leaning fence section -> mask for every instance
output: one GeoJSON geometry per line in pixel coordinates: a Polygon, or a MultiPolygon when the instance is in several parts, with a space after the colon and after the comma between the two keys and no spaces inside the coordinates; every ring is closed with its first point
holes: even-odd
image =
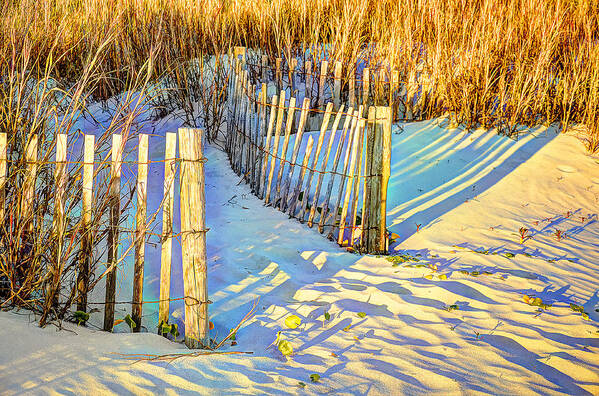
{"type": "Polygon", "coordinates": [[[235,48],[232,52],[227,104],[227,130],[225,146],[233,170],[248,183],[256,195],[270,205],[326,235],[340,245],[355,251],[381,254],[387,253],[386,205],[387,189],[390,172],[391,138],[391,124],[394,117],[393,106],[378,106],[369,93],[370,85],[364,85],[361,101],[350,91],[348,104],[343,103],[341,95],[341,73],[339,64],[335,64],[333,84],[329,84],[327,61],[322,61],[316,98],[311,87],[314,76],[307,72],[303,81],[294,78],[295,63],[290,64],[288,84],[283,83],[281,60],[277,60],[274,67],[269,68],[267,58],[263,57],[259,68],[253,68],[247,61],[245,48],[235,48]],[[325,101],[329,92],[331,100],[325,101]]]}
{"type": "MultiPolygon", "coordinates": [[[[22,198],[18,212],[8,214],[11,223],[2,232],[11,232],[14,223],[13,219],[18,215],[25,227],[33,228],[34,223],[41,223],[34,213],[36,194],[42,193],[36,186],[40,167],[54,166],[54,207],[51,225],[57,243],[51,248],[53,260],[47,271],[48,284],[44,299],[44,316],[52,311],[64,294],[75,293],[76,310],[86,313],[92,304],[104,305],[103,330],[112,331],[115,322],[115,305],[123,303],[115,301],[117,274],[129,250],[123,251],[119,234],[129,232],[133,235],[130,249],[134,249],[133,298],[130,302],[133,331],[140,332],[143,304],[151,303],[143,300],[145,249],[148,237],[152,234],[151,226],[162,211],[162,231],[156,234],[161,244],[160,300],[151,302],[159,304],[159,326],[168,324],[170,315],[169,303],[174,300],[185,300],[185,342],[191,349],[208,345],[208,300],[206,282],[206,244],[204,174],[204,158],[202,152],[202,130],[182,128],[177,133],[167,133],[165,137],[164,155],[163,159],[151,161],[148,156],[149,148],[149,135],[140,134],[136,143],[137,160],[130,161],[123,159],[127,139],[119,134],[113,134],[109,156],[98,160],[96,153],[98,143],[92,134],[84,135],[81,161],[67,161],[67,134],[58,134],[52,146],[55,152],[53,161],[39,160],[38,151],[46,149],[38,146],[38,135],[29,136],[24,151],[24,173],[21,178],[22,198]],[[164,193],[158,212],[147,215],[148,168],[152,162],[164,163],[164,193]],[[181,241],[184,297],[170,298],[172,244],[175,237],[181,241]],[[71,230],[67,226],[65,196],[67,183],[81,183],[80,220],[71,230]],[[65,262],[73,258],[77,259],[76,290],[72,291],[62,283],[65,262]],[[122,201],[132,199],[136,202],[134,230],[123,228],[122,201]],[[94,273],[94,264],[98,258],[94,256],[98,235],[105,235],[107,254],[102,271],[94,273]],[[181,231],[173,233],[175,177],[178,170],[179,176],[181,231]],[[123,164],[134,164],[138,170],[132,191],[123,191],[122,184],[123,164]],[[97,176],[108,167],[107,196],[102,196],[102,207],[98,211],[97,176]],[[103,302],[88,302],[88,293],[97,283],[105,281],[105,298],[103,302]],[[80,235],[81,247],[72,246],[76,234],[80,235]],[[108,223],[106,227],[98,219],[105,217],[107,211],[108,223]],[[179,156],[176,155],[177,136],[179,141],[179,156]],[[105,230],[99,230],[101,224],[105,230]]],[[[10,159],[22,161],[7,152],[7,135],[0,132],[0,218],[5,218],[5,186],[10,159]]],[[[25,239],[32,232],[21,233],[25,239]]],[[[40,323],[45,324],[47,318],[43,316],[40,323]]],[[[40,153],[42,158],[50,157],[40,153]]]]}

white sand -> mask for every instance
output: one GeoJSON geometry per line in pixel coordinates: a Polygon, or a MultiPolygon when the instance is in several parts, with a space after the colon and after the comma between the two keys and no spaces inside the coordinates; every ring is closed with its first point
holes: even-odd
{"type": "MultiPolygon", "coordinates": [[[[138,363],[133,365],[112,353],[166,353],[187,351],[183,346],[153,334],[157,307],[144,305],[144,324],[151,333],[128,334],[122,324],[111,334],[66,324],[72,332],[38,328],[29,314],[0,313],[0,394],[6,394],[265,394],[328,393],[337,394],[599,394],[599,204],[599,164],[575,137],[537,129],[516,141],[489,133],[451,131],[438,126],[438,120],[406,125],[402,134],[394,134],[389,210],[389,229],[401,237],[393,249],[421,260],[394,266],[384,258],[353,255],[342,250],[317,232],[262,204],[229,168],[226,155],[214,148],[207,148],[206,181],[209,263],[210,314],[220,338],[249,311],[255,298],[260,297],[258,313],[237,335],[237,345],[226,350],[254,351],[254,355],[197,357],[171,363],[138,363]],[[271,345],[280,329],[296,350],[288,359],[271,345]],[[539,296],[550,308],[541,312],[523,301],[523,294],[539,296]],[[291,314],[299,315],[303,324],[296,330],[285,329],[284,318],[291,314]],[[588,322],[570,309],[569,302],[581,305],[589,316],[588,322]],[[533,238],[520,245],[518,228],[529,228],[533,238]],[[553,234],[556,228],[567,233],[560,242],[553,234]],[[312,372],[321,376],[319,383],[309,382],[312,372]],[[331,313],[331,320],[323,325],[324,310],[331,313]],[[443,308],[454,304],[460,309],[448,311],[443,308]],[[438,268],[417,268],[418,263],[438,268]],[[478,271],[479,276],[460,273],[478,271]]],[[[159,249],[149,246],[144,296],[147,301],[158,296],[159,249]]],[[[160,168],[150,171],[150,210],[158,205],[162,192],[160,168]]],[[[119,299],[130,299],[132,268],[129,259],[120,275],[119,299]]],[[[183,294],[178,252],[174,257],[172,297],[183,294]]],[[[151,157],[159,158],[164,142],[157,139],[151,157]]],[[[173,304],[174,317],[181,321],[182,304],[173,304]]],[[[93,314],[90,324],[101,324],[102,314],[93,314]]],[[[122,316],[130,307],[120,306],[116,317],[122,316]]],[[[104,294],[100,286],[96,302],[104,294]]]]}

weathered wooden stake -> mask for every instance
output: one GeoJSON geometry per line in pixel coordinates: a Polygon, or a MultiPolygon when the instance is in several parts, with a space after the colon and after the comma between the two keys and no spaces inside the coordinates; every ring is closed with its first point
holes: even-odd
{"type": "Polygon", "coordinates": [[[283,200],[281,196],[281,183],[282,177],[285,167],[287,156],[287,152],[293,123],[296,100],[293,96],[290,100],[287,118],[283,145],[281,154],[281,158],[279,168],[276,184],[276,192],[274,204],[273,206],[278,207],[276,206],[282,207],[283,200]]]}
{"type": "Polygon", "coordinates": [[[114,134],[112,141],[112,148],[111,153],[112,157],[109,192],[109,212],[108,244],[108,258],[107,262],[108,270],[106,277],[106,290],[104,320],[104,325],[103,327],[105,331],[112,331],[114,324],[115,296],[118,255],[118,232],[120,213],[120,190],[121,176],[122,154],[123,149],[122,142],[122,138],[120,134],[114,134]]]}
{"type": "Polygon", "coordinates": [[[4,220],[5,210],[5,186],[7,174],[7,133],[0,133],[0,220],[1,224],[5,224],[4,220]]]}
{"type": "Polygon", "coordinates": [[[309,110],[310,103],[310,99],[304,98],[298,129],[295,138],[294,146],[291,159],[290,164],[281,195],[282,197],[282,201],[279,209],[284,212],[287,210],[289,200],[288,196],[291,184],[302,139],[309,110]]]}
{"type": "Polygon", "coordinates": [[[283,90],[282,77],[282,69],[281,71],[282,63],[282,58],[278,57],[277,59],[276,57],[276,78],[277,90],[279,91],[283,90]]]}
{"type": "Polygon", "coordinates": [[[320,79],[319,83],[318,104],[319,108],[323,108],[324,104],[325,94],[325,90],[327,77],[328,61],[324,60],[322,62],[321,60],[320,79]]]}
{"type": "Polygon", "coordinates": [[[330,119],[333,109],[333,102],[328,102],[325,113],[321,127],[319,136],[316,147],[316,150],[314,154],[306,183],[301,209],[299,214],[298,219],[303,222],[305,214],[308,209],[309,196],[311,189],[311,184],[312,180],[320,155],[325,136],[328,129],[330,119]]]}
{"type": "Polygon", "coordinates": [[[138,138],[138,161],[136,195],[137,208],[136,213],[135,248],[134,278],[133,285],[132,319],[137,324],[132,331],[139,332],[141,327],[142,310],[143,300],[143,290],[145,255],[146,218],[147,206],[147,187],[148,165],[148,134],[140,134],[138,138]]]}
{"type": "MultiPolygon", "coordinates": [[[[313,225],[313,220],[316,214],[323,180],[326,169],[328,165],[328,161],[336,133],[343,113],[344,107],[342,104],[333,123],[329,136],[325,153],[317,180],[317,183],[309,214],[308,221],[308,226],[311,228],[313,225]]],[[[321,211],[321,216],[325,215],[324,214],[324,205],[321,211]]]]}
{"type": "Polygon", "coordinates": [[[26,146],[26,156],[25,156],[27,167],[26,173],[22,188],[23,192],[20,208],[20,212],[25,225],[24,229],[28,232],[32,231],[33,227],[33,211],[35,192],[35,184],[37,176],[37,151],[38,135],[31,135],[26,146]]]}
{"type": "Polygon", "coordinates": [[[282,126],[285,110],[285,97],[286,95],[284,89],[280,93],[277,113],[277,117],[276,126],[274,132],[274,138],[272,154],[269,173],[267,182],[266,186],[265,203],[267,205],[269,204],[272,186],[272,182],[274,174],[274,170],[278,155],[278,150],[282,126]]]}
{"type": "Polygon", "coordinates": [[[349,171],[347,174],[347,181],[340,220],[339,227],[338,244],[344,247],[344,233],[346,226],[346,218],[348,213],[350,198],[352,190],[352,186],[354,182],[354,173],[356,162],[357,150],[358,152],[359,134],[360,134],[359,127],[354,127],[353,140],[351,150],[349,167],[349,171]]]}
{"type": "Polygon", "coordinates": [[[89,280],[89,274],[93,259],[93,233],[91,229],[93,198],[94,155],[95,136],[91,134],[86,134],[84,140],[84,160],[82,182],[82,236],[81,247],[82,251],[79,266],[79,270],[77,284],[78,289],[77,310],[87,312],[87,291],[89,280]]]}
{"type": "Polygon", "coordinates": [[[197,129],[181,128],[179,132],[179,151],[181,156],[180,181],[181,236],[185,302],[185,343],[190,348],[197,348],[209,346],[208,307],[206,253],[204,170],[202,151],[202,130],[197,129]]]}
{"type": "Polygon", "coordinates": [[[169,322],[170,310],[170,290],[171,270],[172,250],[173,228],[174,192],[174,185],[176,161],[176,133],[168,132],[166,136],[164,181],[164,196],[163,200],[161,260],[159,316],[159,324],[164,324],[169,322]]]}
{"type": "Polygon", "coordinates": [[[259,196],[262,200],[264,198],[266,189],[266,172],[269,159],[270,155],[270,145],[272,138],[272,134],[276,117],[277,111],[278,100],[278,96],[274,95],[272,99],[271,111],[270,112],[269,122],[264,148],[263,155],[263,159],[260,178],[260,189],[259,196]]]}
{"type": "MultiPolygon", "coordinates": [[[[301,166],[300,172],[294,193],[292,198],[289,204],[289,209],[288,213],[290,217],[294,217],[296,207],[299,197],[303,180],[311,153],[313,148],[313,144],[314,140],[310,134],[304,154],[301,166]]],[[[304,194],[303,200],[307,199],[304,194]]]]}
{"type": "MultiPolygon", "coordinates": [[[[370,91],[370,73],[369,68],[364,68],[363,70],[362,89],[362,105],[365,112],[368,107],[370,91]]],[[[360,114],[360,116],[365,116],[365,114],[360,114]]]]}
{"type": "Polygon", "coordinates": [[[354,108],[356,105],[356,90],[355,85],[356,81],[355,74],[355,70],[351,70],[349,74],[349,84],[348,88],[349,92],[349,107],[354,108]]]}
{"type": "Polygon", "coordinates": [[[339,110],[341,103],[341,96],[342,74],[342,63],[338,61],[335,63],[334,76],[334,86],[333,99],[335,110],[339,110]]]}

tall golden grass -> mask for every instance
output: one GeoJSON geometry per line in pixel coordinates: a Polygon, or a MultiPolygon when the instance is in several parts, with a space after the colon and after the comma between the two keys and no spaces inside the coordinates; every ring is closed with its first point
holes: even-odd
{"type": "MultiPolygon", "coordinates": [[[[161,0],[4,0],[0,6],[0,132],[8,132],[11,149],[17,155],[32,133],[47,133],[48,125],[68,131],[75,113],[94,101],[102,101],[123,93],[147,88],[149,83],[160,81],[167,90],[157,96],[157,114],[167,106],[185,109],[185,124],[198,123],[192,116],[195,102],[202,102],[203,122],[210,125],[212,138],[222,119],[223,87],[218,83],[226,78],[218,63],[205,62],[210,55],[225,54],[232,45],[242,45],[260,50],[273,58],[282,56],[288,60],[309,50],[316,60],[325,56],[331,61],[342,61],[349,72],[362,60],[374,66],[398,70],[410,102],[418,94],[424,104],[416,117],[429,118],[445,115],[467,128],[494,127],[511,137],[530,126],[557,124],[564,130],[576,124],[586,130],[581,137],[590,153],[599,151],[599,1],[589,0],[161,0]],[[42,91],[30,90],[30,82],[41,82],[42,91]],[[50,121],[64,120],[63,125],[50,121]]],[[[28,301],[43,282],[35,283],[31,290],[16,297],[12,290],[13,300],[28,301]]],[[[0,262],[7,269],[20,251],[0,262]]],[[[46,147],[52,147],[52,132],[43,141],[46,147]]],[[[18,182],[14,182],[11,191],[19,195],[18,182]]],[[[124,121],[130,115],[119,115],[124,121]]],[[[38,260],[42,253],[30,260],[38,260]]]]}

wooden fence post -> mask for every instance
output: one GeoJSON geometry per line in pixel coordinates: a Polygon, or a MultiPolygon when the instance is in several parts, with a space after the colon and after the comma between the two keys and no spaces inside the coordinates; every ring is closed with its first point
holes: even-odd
{"type": "Polygon", "coordinates": [[[399,70],[393,70],[391,76],[390,94],[389,103],[390,108],[391,106],[392,115],[391,113],[392,118],[392,122],[395,122],[398,118],[398,100],[399,78],[399,70]]]}
{"type": "MultiPolygon", "coordinates": [[[[362,104],[364,107],[364,111],[367,111],[368,107],[370,91],[370,73],[369,68],[364,68],[363,70],[362,87],[362,104]]],[[[364,114],[360,114],[360,116],[364,116],[364,114]]]]}
{"type": "Polygon", "coordinates": [[[266,55],[262,55],[261,60],[261,82],[264,84],[268,84],[268,56],[266,55]]]}
{"type": "Polygon", "coordinates": [[[54,250],[52,256],[53,262],[49,270],[49,277],[46,281],[45,307],[40,320],[40,326],[45,326],[48,314],[50,313],[52,306],[58,303],[60,284],[60,276],[62,272],[62,266],[63,243],[65,228],[65,209],[66,169],[67,139],[67,134],[56,134],[56,141],[55,170],[55,179],[54,210],[52,224],[52,233],[55,240],[54,250]]]}
{"type": "MultiPolygon", "coordinates": [[[[340,159],[342,153],[348,130],[354,111],[352,107],[350,107],[346,115],[341,135],[337,147],[333,167],[331,176],[325,196],[319,223],[319,232],[323,234],[324,230],[325,222],[328,216],[329,206],[329,202],[337,172],[340,159]]],[[[344,189],[342,183],[344,179],[342,175],[340,185],[340,190],[344,189]]]]}
{"type": "Polygon", "coordinates": [[[266,189],[266,172],[269,159],[270,155],[270,143],[272,139],[272,132],[273,130],[277,112],[278,96],[274,95],[272,99],[272,103],[271,108],[267,133],[264,148],[263,159],[260,178],[260,187],[259,198],[263,199],[265,195],[266,189]]]}
{"type": "Polygon", "coordinates": [[[355,70],[350,70],[349,73],[349,81],[348,85],[349,95],[349,107],[354,108],[356,105],[356,90],[355,85],[356,81],[355,76],[355,70]]]}
{"type": "Polygon", "coordinates": [[[276,126],[274,132],[274,138],[272,154],[268,179],[266,183],[265,204],[267,205],[270,200],[272,181],[274,174],[274,170],[278,154],[278,149],[280,138],[280,132],[282,127],[283,119],[285,111],[285,101],[286,91],[282,90],[280,93],[278,106],[276,126]]]}
{"type": "MultiPolygon", "coordinates": [[[[314,141],[311,135],[309,135],[307,144],[302,162],[298,179],[294,193],[289,204],[289,209],[288,213],[290,217],[295,217],[294,215],[297,203],[299,200],[299,196],[301,191],[301,187],[303,183],[303,180],[308,163],[313,147],[313,143],[314,141]]],[[[303,200],[307,199],[304,194],[303,200]]]]}
{"type": "Polygon", "coordinates": [[[132,331],[139,332],[141,327],[143,296],[143,288],[145,255],[146,217],[147,207],[147,187],[148,165],[148,134],[140,134],[138,148],[138,161],[136,195],[137,210],[136,215],[135,246],[135,258],[133,287],[132,318],[136,325],[132,331]]]}
{"type": "Polygon", "coordinates": [[[1,224],[5,224],[4,220],[5,210],[5,186],[7,174],[7,133],[0,133],[0,220],[1,224]]]}
{"type": "Polygon", "coordinates": [[[37,155],[38,135],[31,135],[26,147],[25,160],[26,158],[26,173],[22,187],[23,191],[23,194],[20,207],[20,212],[25,225],[26,232],[32,231],[33,225],[33,209],[35,190],[35,185],[37,173],[37,155]]]}
{"type": "Polygon", "coordinates": [[[306,61],[304,65],[305,73],[305,98],[307,98],[311,100],[312,96],[311,94],[313,81],[312,62],[310,61],[306,61]]]}
{"type": "MultiPolygon", "coordinates": [[[[343,113],[344,107],[345,106],[341,105],[336,116],[331,129],[327,143],[325,153],[317,180],[317,184],[315,189],[314,196],[310,210],[308,218],[308,226],[311,228],[313,225],[313,220],[316,214],[322,185],[326,169],[328,165],[328,161],[334,141],[339,124],[343,113]]],[[[321,216],[325,215],[324,214],[324,204],[321,210],[321,216]]]]}
{"type": "Polygon", "coordinates": [[[369,108],[369,118],[368,122],[370,130],[368,131],[366,174],[370,180],[366,184],[364,194],[364,204],[365,212],[363,217],[364,221],[362,243],[367,253],[387,253],[388,241],[386,226],[386,209],[387,189],[390,172],[391,142],[391,107],[378,106],[369,108]]]}
{"type": "Polygon", "coordinates": [[[82,251],[79,265],[78,282],[78,291],[77,310],[87,312],[87,289],[89,281],[89,274],[93,259],[93,233],[91,229],[93,192],[94,158],[94,152],[95,136],[91,134],[86,134],[84,140],[84,158],[82,182],[82,236],[81,247],[82,251]]]}
{"type": "Polygon", "coordinates": [[[329,102],[327,105],[320,131],[319,137],[317,143],[311,166],[306,183],[306,187],[304,193],[302,205],[299,214],[298,218],[302,223],[304,220],[304,216],[308,208],[309,196],[311,188],[311,184],[312,180],[320,155],[325,136],[328,129],[329,125],[330,118],[333,110],[333,103],[329,102]]]}
{"type": "Polygon", "coordinates": [[[346,172],[347,180],[343,203],[341,210],[341,214],[339,226],[338,244],[344,247],[344,236],[346,225],[346,220],[349,210],[350,198],[352,191],[352,186],[354,182],[354,172],[356,165],[356,159],[358,148],[360,130],[359,132],[359,121],[360,115],[358,114],[353,126],[353,138],[350,155],[349,168],[349,173],[346,172]]]}
{"type": "Polygon", "coordinates": [[[335,110],[339,110],[341,103],[341,95],[342,73],[342,63],[338,61],[335,63],[334,76],[334,86],[333,99],[335,110]]]}
{"type": "MultiPolygon", "coordinates": [[[[159,325],[168,323],[170,314],[170,290],[171,270],[172,250],[173,228],[174,192],[174,185],[176,161],[176,133],[170,132],[166,134],[165,160],[164,177],[164,190],[162,222],[161,269],[160,275],[159,318],[159,325]]],[[[160,328],[157,332],[161,333],[160,328]]]]}
{"type": "Polygon", "coordinates": [[[289,201],[288,196],[295,169],[301,143],[309,110],[310,102],[310,98],[304,98],[297,132],[295,136],[294,149],[293,147],[292,155],[282,194],[282,201],[280,207],[281,211],[285,212],[287,209],[289,201]]]}
{"type": "Polygon", "coordinates": [[[185,302],[185,343],[190,348],[198,348],[209,345],[207,277],[206,256],[205,199],[204,168],[202,150],[202,130],[196,129],[180,128],[179,133],[179,151],[181,156],[180,181],[181,234],[185,302]]]}
{"type": "Polygon", "coordinates": [[[276,184],[276,189],[275,199],[273,205],[275,207],[282,207],[283,200],[281,196],[281,182],[284,170],[287,157],[287,152],[293,123],[296,101],[295,97],[291,97],[290,100],[286,124],[284,139],[281,156],[278,174],[276,184]]]}
{"type": "Polygon", "coordinates": [[[104,320],[104,325],[103,327],[105,331],[112,331],[114,323],[115,297],[117,266],[118,258],[118,232],[120,213],[120,188],[121,176],[122,154],[123,149],[122,142],[122,138],[120,134],[114,134],[112,141],[112,148],[111,153],[112,157],[110,181],[109,194],[109,217],[108,240],[108,258],[107,262],[108,270],[106,277],[106,290],[104,320]]]}
{"type": "Polygon", "coordinates": [[[279,91],[283,90],[282,77],[282,69],[281,71],[282,63],[282,58],[278,57],[277,59],[276,57],[276,78],[277,90],[279,91]]]}
{"type": "Polygon", "coordinates": [[[326,81],[327,77],[328,61],[324,60],[321,61],[320,78],[319,84],[318,103],[318,107],[321,108],[324,106],[325,93],[326,81]]]}

